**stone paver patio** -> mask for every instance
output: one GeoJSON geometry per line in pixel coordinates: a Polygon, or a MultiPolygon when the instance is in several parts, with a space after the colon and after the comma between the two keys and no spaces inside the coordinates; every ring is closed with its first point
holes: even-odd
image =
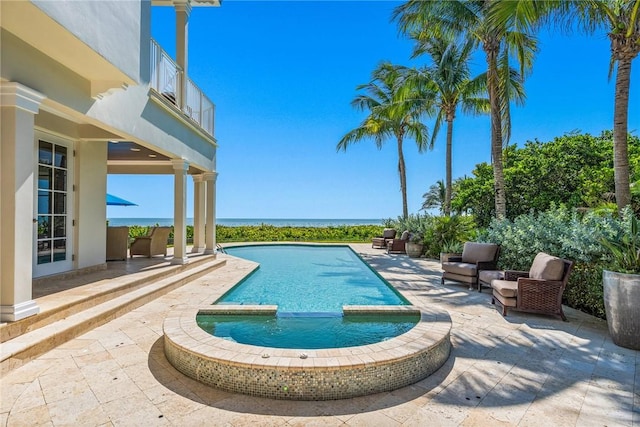
{"type": "Polygon", "coordinates": [[[452,281],[440,286],[439,264],[431,260],[409,258],[403,255],[389,255],[363,244],[353,246],[373,267],[416,305],[435,305],[448,311],[453,323],[451,356],[444,366],[431,376],[413,385],[395,391],[346,400],[314,402],[280,401],[228,393],[198,383],[176,371],[166,360],[162,346],[162,326],[165,314],[182,304],[205,304],[212,301],[244,276],[251,264],[227,255],[227,265],[123,316],[64,344],[3,376],[0,380],[0,422],[2,426],[39,425],[126,426],[191,425],[240,426],[392,426],[457,425],[472,426],[499,425],[540,426],[640,426],[640,352],[617,347],[610,339],[605,322],[566,307],[568,322],[548,317],[511,312],[505,319],[492,304],[489,289],[480,294],[452,281]]]}

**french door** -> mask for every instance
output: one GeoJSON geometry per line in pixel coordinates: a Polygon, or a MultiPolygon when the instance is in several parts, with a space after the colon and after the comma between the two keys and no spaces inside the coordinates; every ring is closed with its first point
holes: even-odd
{"type": "Polygon", "coordinates": [[[34,277],[42,276],[71,270],[73,266],[72,253],[73,234],[71,209],[73,198],[72,184],[73,148],[70,142],[51,137],[45,137],[38,140],[37,145],[37,163],[36,168],[37,174],[35,212],[36,224],[35,231],[34,277]]]}

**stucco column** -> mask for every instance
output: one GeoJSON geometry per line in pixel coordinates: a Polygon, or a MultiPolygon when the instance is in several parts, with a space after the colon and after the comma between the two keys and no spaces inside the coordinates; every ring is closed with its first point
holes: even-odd
{"type": "Polygon", "coordinates": [[[179,97],[180,107],[182,109],[186,103],[186,82],[188,70],[188,22],[191,11],[191,3],[187,0],[174,0],[174,4],[176,20],[176,62],[182,69],[183,73],[181,83],[182,91],[179,97]]]}
{"type": "Polygon", "coordinates": [[[182,159],[172,159],[172,163],[174,171],[174,256],[171,264],[184,264],[188,263],[188,259],[186,255],[186,180],[187,171],[189,166],[188,162],[182,159]]]}
{"type": "Polygon", "coordinates": [[[203,174],[193,175],[194,187],[194,228],[192,253],[196,253],[203,252],[205,248],[205,184],[203,174]]]}
{"type": "Polygon", "coordinates": [[[32,297],[33,264],[35,255],[34,244],[34,170],[36,152],[34,129],[35,114],[39,112],[39,107],[45,96],[27,87],[15,82],[0,83],[0,120],[0,301],[0,322],[15,321],[39,313],[40,309],[32,297]]]}
{"type": "Polygon", "coordinates": [[[217,172],[203,173],[206,184],[206,216],[205,239],[205,254],[211,254],[216,253],[216,216],[215,212],[216,206],[216,186],[217,172]]]}

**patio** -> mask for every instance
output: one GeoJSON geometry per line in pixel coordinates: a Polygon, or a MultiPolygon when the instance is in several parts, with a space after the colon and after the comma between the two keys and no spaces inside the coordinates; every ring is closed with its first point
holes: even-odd
{"type": "Polygon", "coordinates": [[[128,313],[68,342],[5,374],[1,379],[0,424],[5,425],[301,425],[395,426],[400,425],[592,425],[625,426],[640,425],[640,353],[615,346],[610,339],[605,322],[572,309],[565,309],[569,322],[563,322],[554,318],[510,312],[505,319],[492,304],[489,293],[479,293],[449,282],[441,286],[439,263],[432,260],[412,259],[402,255],[389,255],[365,243],[351,246],[384,277],[418,306],[436,306],[449,312],[453,323],[451,356],[442,368],[424,380],[396,391],[346,400],[315,402],[280,401],[228,393],[200,384],[181,374],[168,363],[163,353],[162,326],[165,315],[175,306],[186,303],[206,304],[230,288],[252,268],[252,263],[221,254],[217,258],[227,260],[225,265],[128,313]]]}

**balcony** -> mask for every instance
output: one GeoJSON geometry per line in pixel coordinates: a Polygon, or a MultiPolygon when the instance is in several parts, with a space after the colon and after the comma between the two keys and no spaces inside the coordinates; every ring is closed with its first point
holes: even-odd
{"type": "Polygon", "coordinates": [[[214,118],[215,106],[193,81],[186,76],[181,68],[160,46],[156,41],[151,39],[151,87],[174,105],[187,117],[210,135],[214,136],[214,118]]]}

